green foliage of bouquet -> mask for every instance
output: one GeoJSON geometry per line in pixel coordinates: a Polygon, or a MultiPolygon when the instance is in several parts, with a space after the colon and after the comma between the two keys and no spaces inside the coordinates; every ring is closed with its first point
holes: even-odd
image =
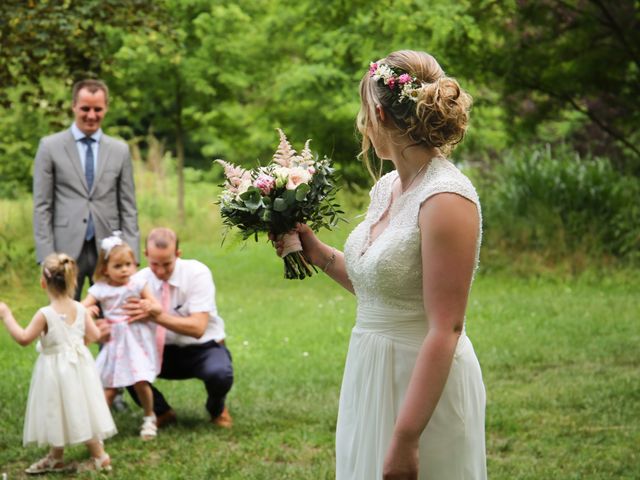
{"type": "Polygon", "coordinates": [[[223,222],[228,228],[237,227],[245,240],[253,235],[257,242],[259,232],[268,232],[278,237],[284,236],[285,249],[282,255],[285,266],[285,279],[303,279],[317,271],[304,255],[297,233],[291,232],[298,223],[307,223],[315,232],[323,227],[330,229],[341,219],[340,215],[344,213],[335,201],[336,192],[335,173],[327,156],[321,159],[311,153],[308,139],[299,155],[293,148],[283,131],[279,129],[280,143],[270,164],[247,170],[222,160],[215,161],[223,166],[226,179],[218,202],[223,222]]]}

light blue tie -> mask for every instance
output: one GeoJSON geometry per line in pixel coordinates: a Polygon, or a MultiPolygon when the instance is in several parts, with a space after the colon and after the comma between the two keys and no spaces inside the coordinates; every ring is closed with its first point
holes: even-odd
{"type": "MultiPolygon", "coordinates": [[[[91,190],[94,180],[94,156],[92,147],[92,143],[96,141],[90,137],[84,137],[80,141],[85,144],[87,148],[85,158],[85,176],[89,190],[91,190]]],[[[86,241],[93,239],[95,235],[95,228],[91,213],[89,213],[88,223],[85,238],[86,241]]]]}

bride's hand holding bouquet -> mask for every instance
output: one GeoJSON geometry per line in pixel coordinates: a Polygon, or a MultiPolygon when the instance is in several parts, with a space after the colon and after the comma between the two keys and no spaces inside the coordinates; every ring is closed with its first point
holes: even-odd
{"type": "MultiPolygon", "coordinates": [[[[309,263],[315,266],[322,266],[322,262],[325,257],[323,255],[323,247],[329,248],[324,243],[320,241],[311,228],[307,224],[299,223],[287,234],[296,234],[299,239],[303,254],[309,263]]],[[[276,236],[269,233],[269,239],[272,240],[278,256],[282,257],[286,248],[284,236],[276,236]]]]}

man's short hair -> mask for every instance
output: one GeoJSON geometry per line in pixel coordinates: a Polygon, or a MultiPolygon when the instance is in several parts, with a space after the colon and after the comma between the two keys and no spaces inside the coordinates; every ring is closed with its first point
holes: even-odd
{"type": "Polygon", "coordinates": [[[109,91],[107,85],[103,81],[95,79],[85,79],[79,81],[74,84],[72,91],[72,104],[75,105],[76,104],[79,92],[82,89],[87,89],[90,93],[94,94],[101,89],[104,93],[107,106],[109,102],[109,91]]]}
{"type": "Polygon", "coordinates": [[[145,241],[145,248],[152,244],[157,248],[163,249],[168,248],[174,243],[177,252],[179,245],[179,240],[177,235],[172,229],[162,227],[158,227],[151,230],[148,235],[145,241]]]}

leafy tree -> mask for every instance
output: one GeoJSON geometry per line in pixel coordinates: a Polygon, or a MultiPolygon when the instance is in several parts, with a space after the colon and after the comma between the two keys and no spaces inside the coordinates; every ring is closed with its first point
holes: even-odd
{"type": "Polygon", "coordinates": [[[503,106],[508,115],[511,135],[514,140],[528,140],[534,137],[547,139],[566,135],[578,149],[610,156],[620,168],[640,173],[640,154],[638,128],[640,122],[640,4],[633,0],[610,2],[598,0],[520,0],[507,2],[486,1],[469,3],[467,15],[474,19],[483,35],[479,38],[464,30],[461,35],[450,35],[447,49],[456,57],[465,74],[471,78],[478,78],[501,92],[503,106]]]}
{"type": "Polygon", "coordinates": [[[69,125],[70,92],[73,81],[83,77],[101,75],[111,60],[105,33],[107,26],[114,26],[122,30],[150,31],[162,20],[162,12],[154,3],[143,0],[125,0],[45,1],[3,0],[0,4],[0,126],[0,197],[30,189],[32,164],[39,137],[69,125]]]}
{"type": "Polygon", "coordinates": [[[76,78],[87,75],[100,75],[104,66],[109,62],[109,53],[105,48],[104,26],[115,26],[124,30],[136,30],[154,28],[162,19],[162,12],[155,3],[144,0],[104,0],[62,1],[4,0],[0,5],[0,80],[0,101],[6,104],[8,100],[4,90],[8,87],[26,83],[38,87],[42,76],[66,78],[76,78]]]}

